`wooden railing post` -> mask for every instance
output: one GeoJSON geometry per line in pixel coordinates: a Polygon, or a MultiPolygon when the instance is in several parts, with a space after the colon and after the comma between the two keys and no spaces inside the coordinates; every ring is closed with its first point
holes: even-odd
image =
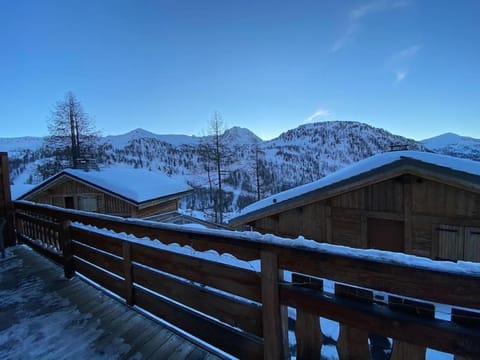
{"type": "Polygon", "coordinates": [[[278,284],[279,280],[278,259],[276,254],[262,250],[261,255],[261,283],[262,295],[263,317],[264,354],[264,359],[271,359],[273,360],[284,359],[288,351],[284,347],[285,342],[284,336],[287,319],[282,315],[282,311],[279,300],[279,288],[278,284]]]}
{"type": "MultiPolygon", "coordinates": [[[[412,314],[422,318],[429,318],[433,319],[435,316],[435,308],[433,304],[410,300],[401,298],[394,296],[389,296],[389,305],[392,309],[403,312],[412,314]]],[[[409,359],[416,360],[421,360],[425,359],[426,347],[412,344],[394,339],[392,349],[391,360],[409,359]]]]}
{"type": "MultiPolygon", "coordinates": [[[[297,359],[320,359],[321,355],[321,349],[323,341],[323,336],[321,330],[320,320],[318,315],[311,314],[300,309],[296,309],[297,316],[295,326],[295,332],[297,343],[297,359]]],[[[292,274],[292,282],[296,284],[305,284],[302,286],[319,291],[323,291],[323,281],[298,274],[292,274]]]]}
{"type": "MultiPolygon", "coordinates": [[[[451,318],[452,322],[474,329],[480,329],[480,314],[476,312],[467,311],[462,309],[452,308],[451,314],[451,318]]],[[[454,360],[473,360],[475,357],[466,357],[455,354],[454,356],[454,360]]]]}
{"type": "Polygon", "coordinates": [[[67,279],[72,278],[75,272],[74,268],[73,255],[72,243],[70,233],[70,224],[71,224],[70,220],[61,220],[60,224],[59,235],[59,242],[62,249],[63,256],[64,274],[67,279]]]}
{"type": "Polygon", "coordinates": [[[122,245],[123,259],[124,278],[125,294],[124,296],[127,304],[132,305],[134,304],[133,293],[132,269],[131,254],[131,245],[129,242],[123,241],[122,245]]]}
{"type": "Polygon", "coordinates": [[[15,216],[15,228],[16,242],[19,243],[21,242],[21,235],[24,233],[23,222],[18,216],[15,216]]]}
{"type": "MultiPolygon", "coordinates": [[[[364,330],[348,325],[340,323],[339,334],[337,345],[337,350],[340,360],[351,359],[370,359],[371,357],[368,341],[368,332],[364,330]]],[[[373,292],[364,289],[360,289],[340,284],[335,284],[335,292],[336,296],[342,296],[360,300],[369,303],[373,301],[373,292]]]]}

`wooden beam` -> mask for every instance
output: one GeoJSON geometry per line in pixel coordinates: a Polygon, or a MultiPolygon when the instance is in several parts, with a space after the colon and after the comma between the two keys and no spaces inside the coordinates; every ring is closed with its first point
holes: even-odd
{"type": "Polygon", "coordinates": [[[385,305],[371,304],[336,296],[326,293],[321,293],[295,286],[287,285],[280,285],[280,300],[283,304],[307,311],[314,314],[357,327],[386,337],[390,337],[421,346],[425,346],[447,352],[476,358],[480,358],[480,330],[460,326],[444,320],[419,318],[418,316],[394,311],[385,305]]]}
{"type": "Polygon", "coordinates": [[[261,359],[263,356],[263,343],[261,339],[250,335],[246,333],[228,326],[224,325],[198,313],[181,306],[165,298],[160,297],[152,293],[135,286],[134,287],[134,297],[136,300],[136,305],[170,323],[222,350],[235,356],[242,359],[261,359]]]}
{"type": "Polygon", "coordinates": [[[201,284],[209,286],[249,299],[259,302],[261,301],[261,281],[260,274],[253,270],[245,269],[204,259],[198,257],[175,253],[141,244],[132,244],[132,261],[165,272],[197,282],[201,284]]]}
{"type": "Polygon", "coordinates": [[[163,296],[203,313],[213,317],[230,326],[239,328],[249,333],[262,337],[262,313],[260,305],[237,299],[229,294],[222,294],[200,285],[192,283],[186,279],[181,279],[135,264],[133,267],[133,282],[138,285],[153,291],[163,296]]]}
{"type": "Polygon", "coordinates": [[[278,255],[280,268],[313,276],[332,280],[356,286],[368,288],[423,300],[448,304],[467,308],[480,309],[480,288],[478,284],[480,276],[472,274],[456,274],[449,272],[443,272],[439,270],[429,270],[410,266],[353,257],[322,251],[315,251],[300,249],[293,249],[289,247],[272,246],[272,250],[278,255]]]}
{"type": "Polygon", "coordinates": [[[72,253],[76,257],[94,264],[98,267],[109,272],[113,273],[118,276],[123,277],[124,275],[124,271],[123,262],[122,258],[117,257],[110,254],[88,246],[83,245],[83,244],[76,241],[71,241],[72,253]]]}

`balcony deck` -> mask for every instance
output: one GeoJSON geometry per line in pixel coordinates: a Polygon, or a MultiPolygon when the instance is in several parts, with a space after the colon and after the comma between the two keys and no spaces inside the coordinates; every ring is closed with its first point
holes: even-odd
{"type": "Polygon", "coordinates": [[[62,268],[26,246],[18,246],[9,251],[11,255],[5,259],[0,259],[0,352],[3,358],[31,358],[56,359],[85,358],[108,359],[218,359],[217,356],[173,332],[161,324],[143,315],[116,300],[77,277],[70,280],[65,279],[62,268]]]}

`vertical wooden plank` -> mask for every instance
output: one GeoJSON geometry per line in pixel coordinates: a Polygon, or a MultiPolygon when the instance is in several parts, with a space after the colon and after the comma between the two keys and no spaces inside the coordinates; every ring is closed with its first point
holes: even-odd
{"type": "Polygon", "coordinates": [[[24,224],[22,220],[17,217],[15,217],[15,223],[16,235],[17,237],[16,241],[19,242],[19,235],[24,234],[24,224]]]}
{"type": "MultiPolygon", "coordinates": [[[[452,314],[451,321],[461,325],[467,327],[478,329],[480,328],[480,314],[478,313],[456,308],[452,308],[452,314]]],[[[455,355],[453,360],[474,360],[474,357],[467,357],[455,355]]]]}
{"type": "Polygon", "coordinates": [[[264,359],[270,359],[274,360],[283,359],[287,351],[283,347],[284,342],[283,338],[281,313],[279,300],[278,275],[278,259],[276,254],[269,252],[261,251],[261,278],[262,300],[263,320],[264,348],[264,359]]]}
{"type": "Polygon", "coordinates": [[[71,224],[69,220],[62,220],[60,224],[59,237],[59,241],[62,247],[63,251],[64,270],[64,274],[67,279],[73,277],[75,272],[74,268],[73,251],[71,242],[70,229],[70,224],[71,224]]]}
{"type": "Polygon", "coordinates": [[[404,223],[404,252],[408,254],[412,254],[412,195],[412,191],[411,178],[407,177],[403,185],[403,201],[404,223]]]}
{"type": "MultiPolygon", "coordinates": [[[[281,330],[281,334],[283,342],[282,347],[284,355],[284,359],[290,359],[290,354],[289,350],[290,348],[289,339],[288,316],[288,306],[284,305],[280,305],[280,312],[281,330]]],[[[283,281],[284,279],[283,271],[279,271],[279,281],[283,281]]]]}
{"type": "Polygon", "coordinates": [[[361,222],[360,226],[361,230],[361,248],[368,248],[368,219],[366,215],[362,213],[360,221],[361,222]]]}
{"type": "MultiPolygon", "coordinates": [[[[295,333],[297,344],[297,359],[320,359],[323,337],[321,331],[320,320],[318,316],[307,313],[298,309],[296,310],[297,316],[295,326],[295,333]]],[[[323,291],[323,281],[310,278],[311,277],[304,276],[297,274],[292,274],[292,281],[296,284],[301,283],[304,287],[312,288],[319,291],[323,291]]]]}
{"type": "Polygon", "coordinates": [[[125,291],[125,295],[124,295],[127,305],[134,305],[133,292],[132,272],[131,249],[131,243],[124,241],[122,244],[123,258],[124,279],[125,291]]]}
{"type": "MultiPolygon", "coordinates": [[[[395,310],[416,315],[425,318],[434,318],[435,310],[432,304],[416,301],[401,298],[393,296],[389,296],[389,307],[395,310]]],[[[419,346],[394,339],[392,350],[391,360],[411,359],[412,360],[421,360],[425,359],[426,351],[426,346],[419,346]]]]}
{"type": "MultiPolygon", "coordinates": [[[[368,332],[345,324],[340,323],[339,337],[337,343],[337,350],[340,360],[357,359],[370,359],[371,357],[368,341],[368,332]]],[[[356,288],[340,284],[335,284],[335,292],[336,296],[344,296],[360,300],[358,301],[373,302],[373,293],[370,291],[356,288]]]]}
{"type": "Polygon", "coordinates": [[[333,240],[332,221],[331,206],[327,205],[325,208],[325,218],[326,238],[326,242],[331,243],[332,243],[333,240]]]}

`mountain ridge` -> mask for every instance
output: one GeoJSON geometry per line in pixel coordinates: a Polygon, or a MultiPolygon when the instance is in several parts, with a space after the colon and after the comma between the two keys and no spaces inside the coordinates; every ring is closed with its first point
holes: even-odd
{"type": "MultiPolygon", "coordinates": [[[[331,121],[305,124],[280,134],[276,139],[264,141],[248,129],[236,127],[227,130],[225,135],[231,156],[224,164],[222,187],[226,202],[223,211],[236,211],[256,200],[290,188],[316,180],[345,166],[380,152],[390,151],[393,144],[413,150],[425,151],[432,150],[422,143],[360,122],[331,121]]],[[[135,129],[125,134],[103,137],[98,159],[100,164],[107,167],[124,166],[162,172],[171,177],[186,180],[195,190],[194,196],[183,200],[182,208],[211,212],[213,201],[209,186],[217,187],[214,178],[209,172],[213,172],[212,164],[206,164],[200,145],[212,138],[181,135],[161,135],[152,133],[143,129],[135,129]]],[[[11,180],[15,183],[38,183],[44,176],[40,171],[52,158],[53,154],[41,150],[15,149],[10,160],[11,180]]],[[[0,137],[0,152],[2,149],[2,141],[0,137]]],[[[434,151],[442,153],[442,149],[434,151]]]]}

